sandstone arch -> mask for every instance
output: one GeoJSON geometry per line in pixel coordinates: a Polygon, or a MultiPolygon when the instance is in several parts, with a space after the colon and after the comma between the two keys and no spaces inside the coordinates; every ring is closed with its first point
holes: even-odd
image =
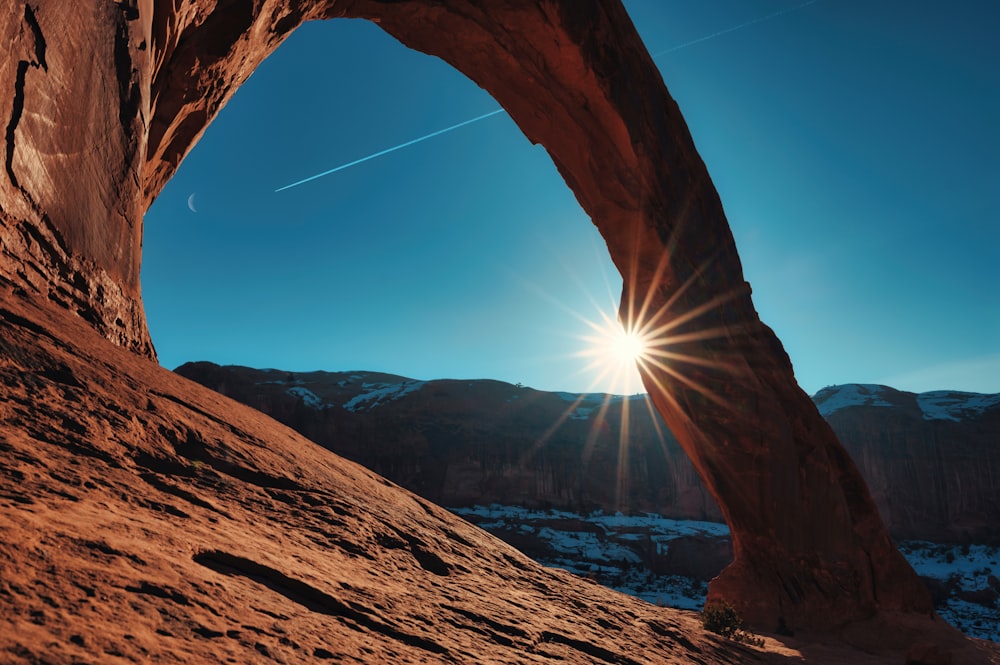
{"type": "Polygon", "coordinates": [[[932,614],[928,595],[889,539],[861,477],[806,395],[797,387],[790,363],[775,335],[758,320],[721,204],[678,111],[620,4],[609,0],[501,0],[477,5],[460,0],[128,0],[115,4],[37,0],[10,5],[0,16],[0,34],[12,36],[8,56],[0,61],[0,85],[14,93],[0,100],[6,133],[4,173],[0,174],[0,277],[24,297],[73,310],[113,342],[153,358],[142,310],[138,277],[144,212],[218,110],[252,70],[302,21],[350,16],[368,18],[411,47],[443,58],[493,94],[532,141],[542,143],[605,239],[624,280],[622,317],[641,316],[671,326],[671,363],[644,371],[645,385],[722,508],[733,530],[736,560],[712,585],[710,594],[732,600],[757,627],[830,628],[883,613],[932,614]]]}

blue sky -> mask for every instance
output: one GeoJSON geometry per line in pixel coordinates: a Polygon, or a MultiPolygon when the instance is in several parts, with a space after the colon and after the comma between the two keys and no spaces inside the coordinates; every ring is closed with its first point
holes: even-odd
{"type": "MultiPolygon", "coordinates": [[[[636,392],[638,386],[604,383],[577,353],[586,350],[587,321],[614,312],[621,286],[601,239],[541,147],[531,145],[503,113],[280,193],[284,185],[495,110],[494,99],[447,64],[404,47],[369,22],[337,20],[303,26],[252,75],[214,122],[146,215],[142,281],[148,319],[162,365],[172,368],[191,359],[293,370],[375,370],[417,378],[495,378],[545,390],[636,392]]],[[[633,0],[625,4],[651,53],[669,52],[655,58],[721,194],[760,316],[775,330],[792,358],[799,383],[810,393],[837,382],[885,383],[904,390],[952,389],[1000,393],[1000,86],[998,45],[989,28],[1000,24],[1000,3],[966,0],[957,2],[728,0],[633,0]]]]}

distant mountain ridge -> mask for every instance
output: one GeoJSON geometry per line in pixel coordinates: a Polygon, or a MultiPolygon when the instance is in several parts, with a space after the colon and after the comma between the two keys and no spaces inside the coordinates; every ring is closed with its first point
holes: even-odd
{"type": "Polygon", "coordinates": [[[829,422],[866,479],[873,496],[893,535],[900,538],[963,542],[1000,543],[1000,394],[984,394],[955,391],[935,391],[916,394],[881,386],[851,384],[823,389],[813,397],[824,417],[829,422]]]}
{"type": "Polygon", "coordinates": [[[958,422],[979,417],[983,413],[1000,406],[1000,393],[987,394],[949,390],[943,390],[920,393],[903,392],[881,384],[846,384],[826,387],[812,397],[824,418],[846,408],[862,406],[902,408],[912,410],[914,403],[919,410],[924,420],[948,420],[958,422]]]}
{"type": "MultiPolygon", "coordinates": [[[[418,380],[377,372],[291,372],[198,362],[183,365],[174,371],[266,413],[313,440],[438,503],[453,506],[498,503],[584,511],[593,510],[654,512],[671,518],[722,521],[721,514],[671,433],[641,395],[615,396],[546,392],[493,380],[418,380]],[[620,448],[622,424],[627,423],[626,447],[620,448]]],[[[946,390],[916,394],[874,384],[849,384],[824,388],[812,398],[860,469],[894,538],[951,542],[1000,543],[1000,396],[946,390]]]]}

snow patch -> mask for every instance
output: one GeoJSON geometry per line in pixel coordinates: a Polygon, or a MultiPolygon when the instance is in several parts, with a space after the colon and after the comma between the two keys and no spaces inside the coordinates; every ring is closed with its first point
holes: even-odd
{"type": "MultiPolygon", "coordinates": [[[[449,509],[489,531],[499,534],[512,531],[535,538],[548,546],[548,553],[539,555],[538,562],[547,566],[560,568],[655,604],[694,610],[703,608],[707,592],[707,583],[696,579],[674,575],[658,574],[646,566],[641,553],[653,551],[658,557],[666,555],[674,539],[685,536],[728,537],[728,526],[719,523],[668,519],[655,514],[590,513],[586,514],[557,510],[528,509],[523,507],[493,504],[449,509]]],[[[987,603],[970,602],[970,593],[984,594],[991,586],[991,577],[1000,576],[1000,546],[938,544],[920,541],[899,542],[900,550],[918,574],[938,580],[950,589],[947,600],[935,611],[968,635],[1000,642],[1000,609],[987,603]]]]}
{"type": "Polygon", "coordinates": [[[347,410],[355,413],[361,410],[370,410],[384,403],[396,400],[423,387],[427,383],[423,381],[405,381],[401,383],[363,383],[362,388],[367,391],[354,397],[342,406],[347,410]]]}
{"type": "Polygon", "coordinates": [[[892,407],[892,404],[882,399],[881,394],[887,387],[875,384],[848,384],[844,385],[827,387],[817,392],[813,399],[823,417],[828,416],[835,412],[845,408],[856,406],[867,406],[892,407]]]}
{"type": "Polygon", "coordinates": [[[657,605],[699,610],[704,606],[708,584],[699,580],[682,576],[657,574],[647,568],[640,553],[653,544],[658,555],[665,555],[672,540],[679,537],[696,534],[729,536],[727,525],[708,522],[671,520],[652,513],[629,515],[596,511],[588,515],[552,509],[544,510],[496,504],[448,509],[455,513],[474,520],[480,528],[498,531],[512,530],[533,535],[548,545],[550,556],[539,559],[539,563],[592,579],[609,587],[657,605]],[[597,529],[580,531],[581,522],[592,525],[597,529]]]}
{"type": "Polygon", "coordinates": [[[646,400],[647,394],[643,393],[639,393],[631,395],[613,395],[602,393],[581,393],[555,392],[554,394],[564,401],[585,404],[600,404],[606,402],[610,404],[614,404],[629,401],[646,400]]]}
{"type": "Polygon", "coordinates": [[[1000,405],[1000,393],[992,394],[984,394],[955,391],[934,391],[917,394],[917,402],[922,412],[924,420],[948,420],[958,422],[970,417],[976,416],[989,409],[1000,405]]]}
{"type": "Polygon", "coordinates": [[[636,515],[625,515],[620,512],[608,514],[599,511],[590,515],[588,521],[593,523],[600,524],[608,530],[647,530],[652,533],[664,535],[671,539],[683,536],[690,536],[701,535],[723,537],[728,536],[730,532],[726,524],[712,522],[691,520],[677,520],[666,518],[654,513],[647,513],[636,515]]]}
{"type": "Polygon", "coordinates": [[[301,398],[306,406],[315,409],[322,409],[325,405],[323,400],[309,389],[299,386],[294,386],[286,390],[286,393],[295,397],[301,398]]]}
{"type": "Polygon", "coordinates": [[[1000,607],[981,602],[970,602],[969,594],[986,593],[991,589],[990,578],[1000,576],[1000,547],[984,545],[966,545],[938,544],[922,541],[903,541],[898,545],[901,551],[918,575],[935,579],[949,589],[948,596],[944,604],[935,608],[939,615],[961,631],[972,636],[994,641],[1000,641],[1000,607]]]}

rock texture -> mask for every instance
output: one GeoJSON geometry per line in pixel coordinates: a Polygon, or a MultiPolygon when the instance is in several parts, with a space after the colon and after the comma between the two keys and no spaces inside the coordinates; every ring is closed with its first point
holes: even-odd
{"type": "MultiPolygon", "coordinates": [[[[294,373],[199,362],[182,365],[176,372],[268,414],[325,447],[358,462],[438,504],[454,507],[497,503],[588,512],[592,510],[654,512],[669,518],[721,521],[723,516],[670,431],[640,395],[627,399],[604,396],[545,392],[495,381],[422,381],[370,372],[294,373]]],[[[1000,396],[942,391],[917,395],[887,387],[850,384],[823,389],[814,398],[873,491],[877,506],[894,539],[1000,545],[1000,396]]]]}
{"type": "MultiPolygon", "coordinates": [[[[703,631],[695,614],[660,609],[557,570],[546,569],[470,524],[310,442],[271,419],[110,345],[68,312],[25,304],[5,290],[0,315],[0,534],[0,663],[304,663],[541,663],[548,662],[677,663],[785,662],[803,647],[769,640],[766,649],[748,649],[703,631]]],[[[831,652],[846,662],[859,653],[841,646],[831,652]]],[[[985,647],[955,643],[955,647],[986,655],[985,647]]]]}
{"type": "Polygon", "coordinates": [[[4,170],[0,177],[0,279],[41,300],[48,300],[83,317],[111,341],[152,357],[153,353],[139,296],[139,276],[142,218],[146,208],[138,171],[145,153],[148,81],[142,80],[149,54],[136,9],[128,4],[7,2],[0,12],[0,32],[6,48],[0,60],[0,89],[9,92],[0,97],[0,117],[6,129],[4,141],[4,170]]]}
{"type": "MultiPolygon", "coordinates": [[[[736,561],[712,584],[711,595],[732,600],[755,625],[832,628],[860,620],[882,620],[898,613],[932,622],[930,598],[891,542],[860,474],[794,378],[791,365],[775,335],[757,317],[720,202],[678,110],[620,3],[607,0],[565,0],[468,3],[463,0],[125,0],[115,3],[67,3],[55,0],[8,3],[0,13],[0,33],[8,46],[0,60],[0,89],[11,91],[0,103],[6,128],[0,190],[1,276],[11,292],[72,312],[115,343],[151,358],[153,353],[141,311],[138,283],[142,214],[218,110],[253,69],[303,20],[344,16],[369,18],[411,47],[442,57],[492,93],[530,139],[542,144],[602,234],[625,282],[621,313],[627,323],[655,330],[659,356],[642,371],[645,385],[732,527],[736,561]]],[[[100,438],[83,447],[100,451],[100,438]]]]}
{"type": "MultiPolygon", "coordinates": [[[[902,642],[881,645],[869,654],[836,642],[768,636],[764,648],[747,648],[704,631],[695,614],[650,605],[557,570],[546,569],[459,518],[312,443],[260,413],[192,383],[106,341],[75,315],[0,290],[0,386],[0,607],[0,663],[238,662],[453,663],[790,663],[805,658],[825,663],[898,664],[898,653],[929,642],[912,627],[902,642]]],[[[934,644],[969,663],[986,663],[1000,654],[995,645],[962,638],[936,620],[934,644]]]]}

